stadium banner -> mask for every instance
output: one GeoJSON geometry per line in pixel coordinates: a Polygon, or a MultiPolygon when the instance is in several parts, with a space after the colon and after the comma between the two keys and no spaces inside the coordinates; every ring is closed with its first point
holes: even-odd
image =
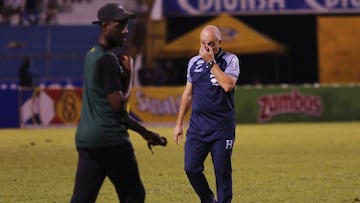
{"type": "Polygon", "coordinates": [[[227,13],[233,15],[240,15],[285,14],[331,14],[329,13],[337,14],[360,13],[360,0],[175,0],[173,1],[163,0],[163,16],[184,16],[207,15],[217,15],[221,13],[227,13]]]}
{"type": "MultiPolygon", "coordinates": [[[[287,122],[313,122],[336,121],[360,121],[360,96],[360,85],[334,85],[330,86],[318,85],[305,85],[259,86],[237,86],[235,89],[235,115],[237,123],[264,123],[287,122]]],[[[37,88],[35,89],[11,90],[0,90],[1,100],[0,106],[3,112],[0,117],[0,128],[35,127],[74,127],[78,122],[80,117],[82,88],[68,89],[49,89],[37,88]]],[[[184,87],[139,87],[132,90],[129,102],[130,115],[139,121],[144,123],[155,124],[174,124],[177,118],[181,97],[184,87]]],[[[185,123],[189,121],[190,111],[184,119],[185,123]]]]}
{"type": "Polygon", "coordinates": [[[309,121],[313,122],[332,121],[351,121],[360,120],[360,94],[359,96],[360,86],[356,85],[342,86],[335,85],[331,86],[314,86],[310,85],[306,86],[286,86],[262,87],[236,87],[235,96],[235,103],[236,119],[237,123],[258,123],[281,122],[304,122],[309,121]]]}
{"type": "MultiPolygon", "coordinates": [[[[283,85],[285,86],[261,87],[237,86],[235,90],[235,115],[237,123],[259,123],[282,122],[300,122],[345,121],[360,120],[360,114],[356,113],[360,111],[360,86],[342,86],[296,85],[283,85]],[[359,97],[354,96],[359,94],[359,97]]],[[[141,88],[134,88],[129,102],[131,114],[137,119],[142,122],[149,123],[173,123],[176,121],[178,110],[180,104],[183,87],[143,87],[141,88]]],[[[189,120],[190,112],[185,117],[186,122],[189,120]]]]}
{"type": "MultiPolygon", "coordinates": [[[[141,87],[139,88],[133,88],[129,101],[130,111],[130,115],[141,122],[148,123],[175,123],[179,109],[182,94],[185,87],[141,87]]],[[[188,114],[185,119],[186,120],[190,119],[188,114]]]]}
{"type": "Polygon", "coordinates": [[[360,62],[360,19],[360,15],[356,16],[321,16],[317,17],[317,22],[318,26],[317,33],[318,61],[320,83],[339,83],[360,81],[360,70],[359,66],[360,62]]]}
{"type": "Polygon", "coordinates": [[[19,91],[20,126],[21,127],[38,127],[61,126],[73,126],[77,124],[80,117],[82,88],[68,89],[50,89],[36,88],[34,89],[27,89],[19,91]]]}

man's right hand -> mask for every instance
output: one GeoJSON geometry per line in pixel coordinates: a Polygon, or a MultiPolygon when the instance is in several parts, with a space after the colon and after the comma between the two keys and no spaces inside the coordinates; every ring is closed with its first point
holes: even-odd
{"type": "Polygon", "coordinates": [[[176,125],[174,131],[173,138],[175,142],[175,143],[179,145],[180,142],[183,138],[183,130],[182,126],[178,125],[176,125]]]}

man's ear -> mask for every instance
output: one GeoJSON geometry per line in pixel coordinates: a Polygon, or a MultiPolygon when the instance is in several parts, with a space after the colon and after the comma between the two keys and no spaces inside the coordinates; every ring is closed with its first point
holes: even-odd
{"type": "Polygon", "coordinates": [[[106,31],[106,28],[108,24],[108,21],[103,21],[103,23],[102,21],[100,25],[102,30],[106,31]]]}
{"type": "Polygon", "coordinates": [[[101,22],[100,26],[101,24],[101,27],[105,27],[106,25],[106,21],[102,21],[104,22],[101,22]]]}

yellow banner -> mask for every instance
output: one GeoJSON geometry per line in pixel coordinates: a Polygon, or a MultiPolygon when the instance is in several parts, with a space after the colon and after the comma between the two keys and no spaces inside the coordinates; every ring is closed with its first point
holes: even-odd
{"type": "Polygon", "coordinates": [[[319,78],[321,83],[330,83],[337,82],[341,83],[356,82],[360,82],[360,16],[354,16],[349,17],[339,16],[334,17],[328,16],[317,17],[318,29],[318,48],[319,70],[319,78]]]}
{"type": "MultiPolygon", "coordinates": [[[[134,116],[138,118],[143,122],[149,123],[156,122],[162,122],[167,123],[176,121],[178,113],[181,100],[181,96],[185,87],[142,87],[140,88],[133,88],[131,94],[129,102],[131,112],[134,116]]],[[[183,121],[187,122],[189,120],[190,110],[183,121]]]]}

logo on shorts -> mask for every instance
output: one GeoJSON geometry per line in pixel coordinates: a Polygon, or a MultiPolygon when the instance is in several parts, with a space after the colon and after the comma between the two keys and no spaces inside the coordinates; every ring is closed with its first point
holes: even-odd
{"type": "Polygon", "coordinates": [[[233,140],[224,140],[226,141],[225,145],[225,149],[232,149],[233,145],[233,140]]]}

